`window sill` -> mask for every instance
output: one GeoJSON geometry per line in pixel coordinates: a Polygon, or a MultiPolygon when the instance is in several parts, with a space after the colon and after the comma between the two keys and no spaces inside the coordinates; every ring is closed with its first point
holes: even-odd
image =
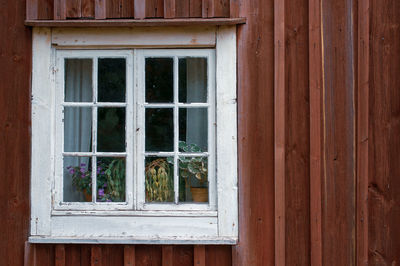
{"type": "Polygon", "coordinates": [[[68,237],[50,237],[33,236],[29,237],[29,243],[50,244],[48,243],[57,244],[147,244],[151,245],[154,244],[177,245],[236,245],[239,239],[233,238],[228,237],[224,238],[162,238],[133,238],[129,237],[123,238],[111,238],[107,237],[89,238],[84,239],[80,238],[68,237]]]}
{"type": "Polygon", "coordinates": [[[246,24],[246,18],[214,18],[210,19],[196,18],[194,19],[144,19],[140,20],[134,19],[117,19],[95,20],[25,20],[25,26],[46,27],[143,27],[166,26],[214,26],[229,25],[246,24]]]}

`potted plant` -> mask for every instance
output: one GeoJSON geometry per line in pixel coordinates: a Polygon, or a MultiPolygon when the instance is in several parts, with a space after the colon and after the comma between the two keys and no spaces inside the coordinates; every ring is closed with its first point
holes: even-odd
{"type": "Polygon", "coordinates": [[[174,195],[174,190],[172,182],[173,179],[169,164],[166,159],[162,158],[158,158],[146,163],[145,171],[146,195],[146,201],[151,202],[172,202],[174,195]]]}
{"type": "MultiPolygon", "coordinates": [[[[190,187],[191,192],[193,201],[198,202],[208,202],[208,162],[207,157],[179,157],[179,165],[180,175],[185,181],[186,187],[190,187]]],[[[202,152],[200,147],[195,144],[188,144],[184,141],[179,141],[179,149],[184,152],[193,153],[202,152]]]]}
{"type": "MultiPolygon", "coordinates": [[[[108,160],[104,159],[98,162],[96,171],[97,175],[97,201],[104,202],[120,202],[125,201],[125,158],[118,158],[116,159],[108,160]]],[[[72,177],[72,183],[76,190],[83,193],[87,202],[91,202],[92,173],[86,166],[86,164],[82,163],[78,166],[68,166],[67,169],[72,177]]]]}

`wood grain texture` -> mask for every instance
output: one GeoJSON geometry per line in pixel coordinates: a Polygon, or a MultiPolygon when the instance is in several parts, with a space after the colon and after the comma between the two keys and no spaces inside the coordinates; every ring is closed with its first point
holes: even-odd
{"type": "Polygon", "coordinates": [[[400,2],[391,0],[370,1],[370,21],[371,25],[370,40],[370,69],[369,108],[368,160],[369,166],[368,173],[369,177],[368,206],[368,222],[369,234],[368,238],[369,260],[369,265],[397,265],[400,261],[400,229],[399,225],[400,217],[400,165],[399,160],[400,138],[400,29],[400,2]]]}
{"type": "Polygon", "coordinates": [[[94,18],[95,16],[95,1],[93,0],[81,0],[81,17],[84,18],[94,18]]]}
{"type": "Polygon", "coordinates": [[[98,245],[95,245],[91,246],[91,252],[90,265],[93,266],[103,266],[103,265],[102,246],[98,245]]]}
{"type": "Polygon", "coordinates": [[[189,17],[201,17],[202,15],[202,0],[189,0],[189,17]]]}
{"type": "Polygon", "coordinates": [[[108,0],[95,0],[95,19],[105,19],[107,17],[107,13],[106,2],[108,0]]]}
{"type": "Polygon", "coordinates": [[[67,265],[65,263],[65,246],[61,244],[62,245],[56,245],[55,248],[55,266],[63,266],[67,265]]]}
{"type": "Polygon", "coordinates": [[[370,32],[370,0],[359,1],[358,12],[358,71],[357,104],[357,192],[356,235],[357,246],[356,255],[357,265],[368,265],[368,249],[369,245],[368,224],[368,167],[368,163],[369,130],[368,126],[369,122],[369,86],[370,44],[369,40],[370,32]]]}
{"type": "Polygon", "coordinates": [[[206,259],[205,246],[203,245],[198,245],[194,246],[194,266],[205,266],[206,264],[206,259]]]}
{"type": "Polygon", "coordinates": [[[193,246],[189,245],[187,246],[173,246],[173,265],[192,266],[194,261],[194,250],[193,246]]]}
{"type": "Polygon", "coordinates": [[[162,265],[162,247],[158,245],[146,246],[148,245],[137,245],[135,249],[137,250],[135,251],[136,257],[136,265],[150,266],[157,265],[162,265]]]}
{"type": "Polygon", "coordinates": [[[174,264],[173,258],[173,254],[174,250],[173,251],[173,246],[162,246],[162,266],[173,266],[174,264]]]}
{"type": "Polygon", "coordinates": [[[146,10],[147,6],[145,1],[139,0],[134,0],[134,15],[135,19],[144,19],[146,16],[146,10]]]}
{"type": "Polygon", "coordinates": [[[135,266],[136,264],[135,257],[135,246],[131,245],[125,245],[124,248],[124,266],[135,266]]]}
{"type": "Polygon", "coordinates": [[[159,18],[164,16],[164,0],[148,0],[150,1],[146,1],[146,13],[145,17],[148,18],[159,18]]]}
{"type": "Polygon", "coordinates": [[[274,174],[275,180],[274,184],[275,206],[275,266],[286,266],[286,188],[286,126],[286,77],[285,72],[286,60],[286,56],[285,11],[285,0],[274,0],[274,75],[274,150],[274,174]]]}
{"type": "Polygon", "coordinates": [[[355,91],[356,77],[355,73],[356,65],[355,29],[353,20],[357,17],[357,12],[354,6],[355,2],[350,0],[339,0],[334,2],[322,1],[323,42],[324,76],[324,117],[324,175],[322,185],[323,189],[322,198],[322,252],[323,256],[322,265],[355,265],[355,259],[355,195],[356,191],[355,176],[355,156],[356,152],[355,145],[355,91]]]}
{"type": "Polygon", "coordinates": [[[164,0],[164,18],[175,18],[176,16],[176,1],[178,0],[164,0]]]}
{"type": "Polygon", "coordinates": [[[283,103],[276,100],[275,104],[284,114],[284,131],[276,133],[285,137],[284,150],[284,176],[285,180],[284,189],[285,200],[283,207],[285,211],[285,265],[310,265],[310,137],[310,122],[309,89],[309,55],[308,8],[308,0],[285,1],[284,10],[284,39],[284,51],[285,55],[284,70],[284,94],[283,103]]]}
{"type": "MultiPolygon", "coordinates": [[[[16,1],[0,0],[2,16],[0,16],[0,58],[0,167],[2,171],[0,179],[0,212],[1,216],[0,237],[0,265],[24,265],[24,258],[25,244],[29,231],[30,202],[29,198],[30,184],[29,180],[30,172],[29,162],[30,158],[30,131],[31,127],[30,118],[30,91],[32,46],[31,35],[31,30],[23,25],[26,10],[25,1],[16,1]]],[[[33,247],[29,245],[31,252],[33,247]]]]}
{"type": "Polygon", "coordinates": [[[70,1],[66,1],[66,17],[69,18],[80,18],[82,15],[81,11],[82,5],[82,0],[68,0],[70,1]]]}
{"type": "Polygon", "coordinates": [[[52,19],[54,14],[54,5],[53,1],[55,0],[38,0],[37,18],[40,19],[52,19]]]}
{"type": "Polygon", "coordinates": [[[67,5],[66,0],[54,0],[54,20],[65,20],[67,15],[67,5]]]}
{"type": "Polygon", "coordinates": [[[274,265],[274,170],[274,8],[274,1],[249,1],[241,0],[239,17],[247,17],[247,23],[238,28],[238,118],[239,194],[239,244],[233,249],[234,265],[274,265]]]}
{"type": "Polygon", "coordinates": [[[322,265],[322,201],[322,188],[321,184],[323,175],[323,142],[324,138],[323,133],[323,109],[322,105],[323,101],[323,78],[322,37],[321,33],[322,28],[321,21],[321,0],[309,0],[309,75],[310,89],[309,93],[310,107],[310,264],[314,266],[322,265]]]}
{"type": "Polygon", "coordinates": [[[180,18],[184,18],[189,17],[190,5],[190,4],[189,0],[175,0],[175,17],[180,18]]]}

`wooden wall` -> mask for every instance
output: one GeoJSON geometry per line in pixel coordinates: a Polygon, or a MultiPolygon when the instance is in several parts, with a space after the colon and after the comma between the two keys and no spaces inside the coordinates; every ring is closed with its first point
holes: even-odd
{"type": "Polygon", "coordinates": [[[43,20],[78,19],[81,18],[91,19],[130,18],[138,19],[151,18],[215,18],[230,17],[230,0],[27,0],[27,19],[32,20],[38,19],[43,20]]]}
{"type": "Polygon", "coordinates": [[[41,0],[13,1],[1,0],[0,35],[8,37],[0,39],[0,210],[2,220],[0,231],[0,265],[54,265],[259,265],[398,265],[400,260],[400,128],[400,2],[396,0],[269,0],[192,1],[169,0],[136,1],[86,0],[63,1],[41,0]],[[26,245],[29,222],[30,102],[31,29],[23,26],[26,7],[28,19],[63,19],[103,18],[247,17],[247,24],[238,26],[239,187],[239,244],[235,246],[53,245],[26,245]]]}

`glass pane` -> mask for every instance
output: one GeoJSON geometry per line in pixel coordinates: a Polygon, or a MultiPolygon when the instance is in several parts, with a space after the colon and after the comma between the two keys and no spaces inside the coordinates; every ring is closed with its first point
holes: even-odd
{"type": "Polygon", "coordinates": [[[145,68],[146,74],[145,73],[146,91],[146,102],[151,103],[169,103],[173,102],[173,58],[146,58],[146,64],[145,68]]]}
{"type": "Polygon", "coordinates": [[[98,102],[125,102],[126,72],[126,60],[123,58],[99,58],[98,61],[98,102]]]}
{"type": "Polygon", "coordinates": [[[146,140],[145,143],[145,147],[146,151],[173,151],[174,147],[173,142],[174,138],[173,117],[173,108],[147,108],[145,112],[145,136],[146,140]]]}
{"type": "Polygon", "coordinates": [[[208,202],[208,157],[179,157],[179,202],[208,202]]]}
{"type": "Polygon", "coordinates": [[[92,190],[91,186],[92,184],[91,172],[92,166],[91,168],[92,161],[90,157],[71,157],[67,156],[69,157],[64,157],[63,164],[63,202],[92,202],[91,194],[92,190]]]}
{"type": "Polygon", "coordinates": [[[97,147],[97,151],[102,152],[125,152],[125,108],[98,108],[98,116],[97,147]]]}
{"type": "Polygon", "coordinates": [[[126,183],[125,178],[126,175],[125,158],[101,157],[97,157],[97,166],[96,170],[97,182],[97,202],[125,202],[125,187],[126,183]]]}
{"type": "Polygon", "coordinates": [[[90,152],[92,147],[92,108],[88,107],[64,107],[64,152],[90,152]]]}
{"type": "Polygon", "coordinates": [[[207,103],[207,58],[180,58],[179,61],[179,102],[184,103],[207,103]]]}
{"type": "Polygon", "coordinates": [[[92,77],[92,59],[65,59],[65,102],[93,102],[92,77]]]}
{"type": "Polygon", "coordinates": [[[208,145],[208,123],[207,108],[179,108],[179,152],[206,152],[208,145]]]}
{"type": "Polygon", "coordinates": [[[173,157],[145,157],[145,178],[146,198],[146,202],[174,202],[174,180],[173,176],[174,170],[173,157]]]}

